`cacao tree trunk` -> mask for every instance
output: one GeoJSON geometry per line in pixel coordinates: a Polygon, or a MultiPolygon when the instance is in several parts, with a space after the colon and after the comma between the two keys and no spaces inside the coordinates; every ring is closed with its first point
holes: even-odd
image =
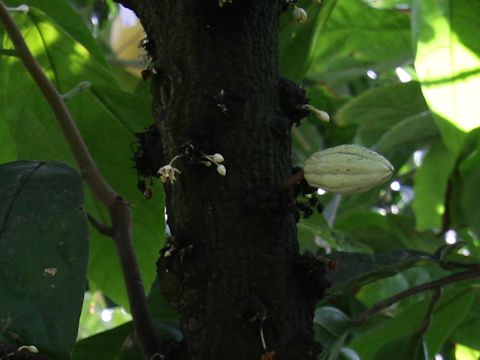
{"type": "Polygon", "coordinates": [[[183,155],[172,164],[182,172],[176,174],[177,182],[165,184],[168,225],[172,235],[158,262],[162,290],[170,304],[179,312],[184,339],[169,357],[173,359],[232,360],[250,360],[275,355],[274,360],[315,359],[319,349],[313,335],[313,311],[327,284],[323,277],[323,266],[313,258],[299,256],[296,235],[296,209],[292,190],[282,190],[280,185],[292,174],[290,133],[296,105],[287,94],[301,92],[294,84],[281,79],[279,72],[278,26],[283,0],[238,0],[219,6],[219,0],[129,0],[122,3],[135,11],[147,32],[148,40],[146,46],[154,61],[154,73],[152,81],[153,109],[159,137],[155,141],[152,169],[165,165],[178,154],[183,155]],[[225,158],[226,176],[221,176],[214,165],[206,166],[204,154],[220,153],[225,158]]]}

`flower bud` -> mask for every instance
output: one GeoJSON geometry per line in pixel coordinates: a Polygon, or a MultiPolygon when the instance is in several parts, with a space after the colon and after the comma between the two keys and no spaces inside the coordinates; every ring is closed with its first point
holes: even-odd
{"type": "Polygon", "coordinates": [[[212,155],[212,160],[216,163],[220,163],[224,162],[224,158],[221,154],[217,153],[216,153],[212,155]]]}
{"type": "Polygon", "coordinates": [[[226,167],[223,165],[218,165],[216,169],[219,175],[220,174],[222,176],[226,176],[226,167]]]}
{"type": "Polygon", "coordinates": [[[39,352],[37,347],[33,345],[22,345],[24,346],[20,346],[17,350],[18,352],[22,351],[26,351],[32,353],[37,353],[39,352]]]}
{"type": "Polygon", "coordinates": [[[306,21],[308,16],[306,11],[302,8],[295,6],[293,10],[293,17],[296,22],[301,23],[305,22],[306,21]]]}
{"type": "Polygon", "coordinates": [[[392,175],[394,169],[391,163],[381,155],[364,147],[355,145],[340,145],[313,154],[306,161],[304,167],[304,177],[310,186],[319,187],[325,190],[341,194],[352,194],[365,192],[389,179],[392,175]]]}

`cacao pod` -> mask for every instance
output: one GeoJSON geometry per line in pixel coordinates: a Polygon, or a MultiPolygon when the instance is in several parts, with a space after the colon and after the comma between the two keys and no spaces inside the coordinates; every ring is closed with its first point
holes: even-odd
{"type": "Polygon", "coordinates": [[[371,150],[361,146],[349,144],[334,147],[312,154],[306,161],[304,167],[304,177],[310,186],[321,188],[325,190],[341,194],[353,194],[365,192],[389,179],[393,175],[394,168],[390,162],[381,155],[371,150]]]}

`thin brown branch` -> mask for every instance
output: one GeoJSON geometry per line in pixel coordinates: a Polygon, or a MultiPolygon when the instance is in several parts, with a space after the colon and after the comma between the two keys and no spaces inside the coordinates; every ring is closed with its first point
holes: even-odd
{"type": "Polygon", "coordinates": [[[426,283],[413,287],[383,300],[377,303],[370,308],[353,319],[352,322],[355,325],[360,325],[379,312],[384,309],[387,308],[397,302],[410,296],[423,292],[442,288],[447,285],[457,282],[479,277],[480,279],[480,270],[468,270],[470,271],[460,272],[426,283]]]}
{"type": "Polygon", "coordinates": [[[153,324],[147,302],[139,269],[131,239],[131,213],[129,204],[119,195],[108,209],[112,220],[113,234],[125,281],[132,314],[134,330],[141,349],[148,359],[155,355],[160,353],[160,343],[153,324]]]}
{"type": "Polygon", "coordinates": [[[426,332],[430,326],[433,318],[433,314],[434,310],[440,299],[443,291],[443,288],[439,287],[432,290],[432,298],[426,313],[424,319],[416,331],[417,336],[423,336],[426,332]]]}
{"type": "Polygon", "coordinates": [[[87,213],[87,218],[92,226],[101,234],[109,237],[113,237],[113,228],[97,221],[93,216],[87,213]]]}
{"type": "Polygon", "coordinates": [[[137,262],[134,251],[131,230],[131,209],[122,197],[118,195],[104,178],[98,169],[80,133],[59,92],[51,83],[38,63],[29,50],[20,31],[9,14],[2,0],[0,0],[0,20],[15,46],[15,52],[24,64],[51,107],[64,133],[65,138],[69,145],[85,181],[95,196],[109,211],[112,223],[112,229],[90,217],[89,219],[97,230],[106,235],[113,237],[117,248],[129,299],[133,320],[135,335],[146,360],[160,354],[160,342],[157,336],[149,310],[137,262]]]}

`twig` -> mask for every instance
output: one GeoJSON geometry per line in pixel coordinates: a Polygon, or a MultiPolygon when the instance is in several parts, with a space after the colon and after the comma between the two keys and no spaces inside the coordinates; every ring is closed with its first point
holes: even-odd
{"type": "Polygon", "coordinates": [[[121,196],[117,196],[114,202],[108,209],[112,220],[113,236],[116,246],[122,269],[134,323],[134,329],[139,345],[147,359],[150,359],[156,355],[161,353],[160,345],[150,313],[142,282],[140,273],[133,246],[131,232],[131,213],[129,204],[121,196]]]}
{"type": "MultiPolygon", "coordinates": [[[[53,86],[28,48],[19,29],[10,16],[2,0],[0,0],[0,19],[15,46],[16,53],[24,64],[53,110],[79,167],[85,181],[99,201],[108,209],[112,223],[111,234],[115,242],[123,273],[132,313],[135,335],[145,358],[149,359],[160,354],[161,346],[153,325],[153,321],[150,314],[133,246],[131,231],[131,213],[130,208],[123,198],[117,194],[101,174],[85,144],[81,135],[58,90],[53,86]]],[[[96,228],[105,230],[102,225],[96,228]]]]}
{"type": "Polygon", "coordinates": [[[442,294],[442,288],[436,288],[432,290],[432,298],[430,302],[429,307],[427,311],[424,319],[416,331],[416,335],[420,336],[420,337],[424,335],[430,326],[432,321],[433,315],[434,310],[440,299],[442,294]]]}
{"type": "Polygon", "coordinates": [[[88,213],[87,214],[87,218],[92,226],[101,234],[109,237],[113,237],[113,228],[106,225],[96,220],[93,216],[88,213]]]}
{"type": "Polygon", "coordinates": [[[388,298],[378,302],[369,309],[352,319],[352,324],[357,325],[361,325],[368,319],[382,310],[403,299],[408,297],[425,291],[439,289],[449,284],[473,278],[478,277],[480,278],[480,270],[468,270],[470,271],[460,272],[426,283],[413,287],[388,298]]]}

